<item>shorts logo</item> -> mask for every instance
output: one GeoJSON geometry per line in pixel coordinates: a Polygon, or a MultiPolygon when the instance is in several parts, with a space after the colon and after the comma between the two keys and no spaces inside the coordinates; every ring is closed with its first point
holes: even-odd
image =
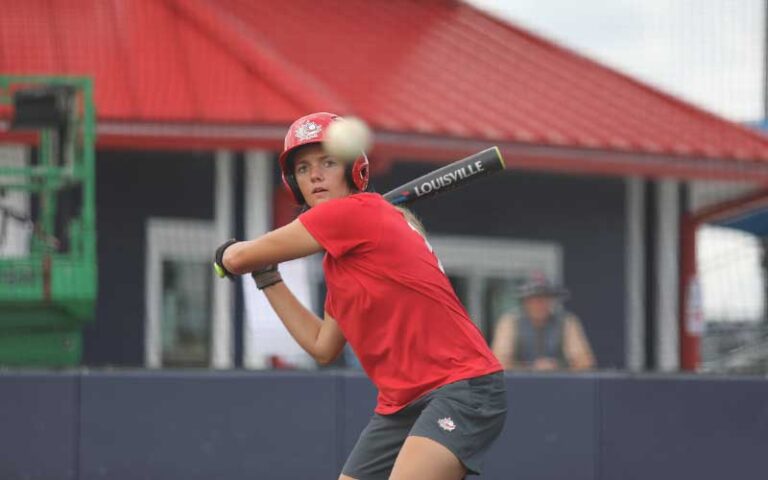
{"type": "Polygon", "coordinates": [[[438,425],[444,430],[449,432],[453,431],[456,427],[455,423],[454,423],[450,417],[445,417],[447,418],[442,418],[437,421],[438,425]]]}
{"type": "Polygon", "coordinates": [[[306,121],[297,128],[295,132],[295,136],[298,140],[303,142],[316,137],[321,133],[322,127],[316,123],[312,121],[306,121]]]}

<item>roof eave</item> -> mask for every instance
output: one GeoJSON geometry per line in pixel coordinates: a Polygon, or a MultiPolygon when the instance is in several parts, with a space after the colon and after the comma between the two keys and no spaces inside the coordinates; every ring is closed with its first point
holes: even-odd
{"type": "MultiPolygon", "coordinates": [[[[425,134],[377,131],[375,135],[375,146],[371,156],[375,158],[374,167],[377,171],[386,170],[393,160],[447,162],[462,158],[494,145],[499,147],[506,161],[507,168],[580,174],[720,180],[746,181],[768,185],[768,162],[753,160],[736,160],[732,158],[715,158],[642,152],[545,145],[484,139],[473,139],[425,134]]],[[[281,150],[287,125],[171,123],[108,121],[100,121],[97,127],[98,148],[181,150],[254,149],[281,150]]],[[[0,123],[0,134],[7,135],[7,124],[0,123]]],[[[17,137],[28,141],[34,137],[17,137]]]]}

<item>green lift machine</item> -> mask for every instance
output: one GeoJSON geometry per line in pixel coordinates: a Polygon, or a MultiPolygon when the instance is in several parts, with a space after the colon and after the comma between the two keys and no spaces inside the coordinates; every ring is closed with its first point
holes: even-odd
{"type": "Polygon", "coordinates": [[[80,365],[83,326],[94,318],[97,293],[97,267],[95,201],[95,119],[92,81],[86,77],[0,76],[0,111],[10,133],[0,137],[0,146],[21,138],[32,146],[21,165],[0,161],[0,366],[61,367],[80,365]],[[14,231],[22,240],[11,253],[2,248],[14,231]],[[23,200],[21,209],[4,204],[12,195],[23,200]]]}

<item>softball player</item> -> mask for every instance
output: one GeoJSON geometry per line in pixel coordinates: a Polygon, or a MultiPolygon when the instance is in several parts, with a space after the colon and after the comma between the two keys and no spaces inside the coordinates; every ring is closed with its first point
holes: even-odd
{"type": "Polygon", "coordinates": [[[321,364],[333,362],[348,341],[379,393],[373,417],[360,436],[343,469],[340,479],[459,479],[468,474],[480,474],[485,453],[502,429],[506,413],[506,399],[502,368],[462,306],[428,243],[402,212],[374,193],[368,193],[368,159],[362,153],[355,161],[344,163],[328,155],[322,148],[324,133],[337,116],[322,112],[299,118],[289,129],[279,161],[285,184],[304,210],[294,222],[250,241],[224,243],[216,252],[216,268],[228,276],[250,273],[294,339],[321,364]],[[322,320],[298,302],[272,265],[324,251],[323,267],[327,286],[324,316],[322,320]]]}

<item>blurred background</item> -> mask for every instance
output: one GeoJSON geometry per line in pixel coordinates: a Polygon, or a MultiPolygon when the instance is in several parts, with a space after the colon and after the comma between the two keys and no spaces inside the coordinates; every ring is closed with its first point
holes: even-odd
{"type": "MultiPolygon", "coordinates": [[[[478,0],[472,3],[503,18],[521,23],[533,31],[566,45],[591,58],[684,101],[736,123],[764,131],[766,114],[765,29],[764,2],[691,1],[613,2],[609,5],[598,1],[581,2],[578,11],[568,11],[566,2],[557,1],[541,2],[499,2],[478,0]]],[[[742,208],[747,211],[727,215],[751,217],[739,219],[697,222],[695,237],[697,282],[695,302],[701,313],[701,356],[696,369],[700,371],[765,372],[765,286],[760,221],[758,206],[742,208]]],[[[726,186],[698,182],[689,185],[689,209],[694,217],[696,209],[714,200],[697,200],[721,195],[718,191],[726,186]]]]}
{"type": "MultiPolygon", "coordinates": [[[[322,110],[364,118],[375,133],[371,159],[373,189],[382,193],[456,159],[498,144],[508,166],[505,172],[413,207],[461,300],[491,346],[502,319],[527,315],[519,288],[536,277],[570,292],[552,303],[552,316],[575,315],[593,357],[589,374],[509,372],[508,381],[548,396],[577,389],[584,412],[614,397],[588,394],[601,385],[631,399],[654,397],[665,414],[699,404],[699,416],[713,422],[713,412],[743,410],[740,418],[716,427],[731,431],[750,425],[735,463],[747,468],[767,465],[754,453],[766,446],[765,376],[768,371],[768,242],[768,65],[766,1],[678,0],[565,1],[333,0],[252,1],[238,0],[0,0],[0,370],[0,388],[9,409],[29,399],[42,412],[40,388],[64,382],[78,416],[89,397],[101,418],[75,422],[92,435],[56,453],[69,478],[127,478],[138,473],[115,451],[130,451],[151,478],[168,478],[177,449],[163,457],[135,446],[163,444],[160,426],[147,438],[139,427],[170,421],[152,400],[188,381],[206,403],[222,401],[207,388],[247,389],[249,402],[272,390],[268,410],[313,383],[331,379],[329,398],[341,391],[345,404],[332,399],[337,451],[316,453],[330,479],[359,431],[354,411],[367,416],[372,392],[350,350],[332,366],[321,368],[294,343],[248,276],[235,283],[216,280],[210,265],[215,247],[228,238],[253,238],[294,219],[298,211],[281,180],[277,160],[288,125],[303,114],[322,110]],[[117,405],[95,404],[116,395],[156,413],[135,425],[133,448],[107,449],[102,422],[113,422],[117,405]],[[287,392],[274,390],[277,381],[288,381],[287,392]],[[88,458],[85,447],[104,448],[88,458]],[[256,392],[247,382],[266,382],[256,392]]],[[[660,435],[649,431],[627,444],[592,439],[595,431],[610,431],[605,419],[567,415],[562,422],[529,424],[511,441],[522,457],[495,456],[492,479],[514,472],[547,478],[547,455],[570,458],[548,473],[590,478],[659,476],[691,467],[672,444],[699,445],[696,456],[733,454],[707,435],[691,438],[683,416],[663,450],[647,449],[660,435]],[[633,454],[647,459],[646,470],[625,470],[633,454]],[[592,438],[588,452],[572,450],[582,435],[592,438]],[[611,451],[613,464],[605,466],[599,454],[611,451]]],[[[237,427],[201,421],[203,406],[183,422],[210,433],[193,448],[220,455],[208,470],[188,464],[184,473],[257,471],[264,466],[277,479],[282,450],[241,463],[255,426],[222,448],[211,433],[237,427]]],[[[321,314],[325,291],[319,256],[282,264],[283,278],[305,304],[321,314]]],[[[33,454],[0,458],[10,478],[52,478],[33,454]]],[[[644,427],[627,406],[616,429],[644,427]]],[[[701,478],[732,472],[700,463],[701,478]]],[[[27,433],[30,425],[9,413],[5,420],[27,433]]],[[[531,393],[520,405],[539,405],[543,397],[531,393]]],[[[218,409],[249,414],[245,404],[218,409]]],[[[39,431],[56,443],[49,423],[39,431]]],[[[68,416],[47,411],[54,423],[68,416]]]]}

